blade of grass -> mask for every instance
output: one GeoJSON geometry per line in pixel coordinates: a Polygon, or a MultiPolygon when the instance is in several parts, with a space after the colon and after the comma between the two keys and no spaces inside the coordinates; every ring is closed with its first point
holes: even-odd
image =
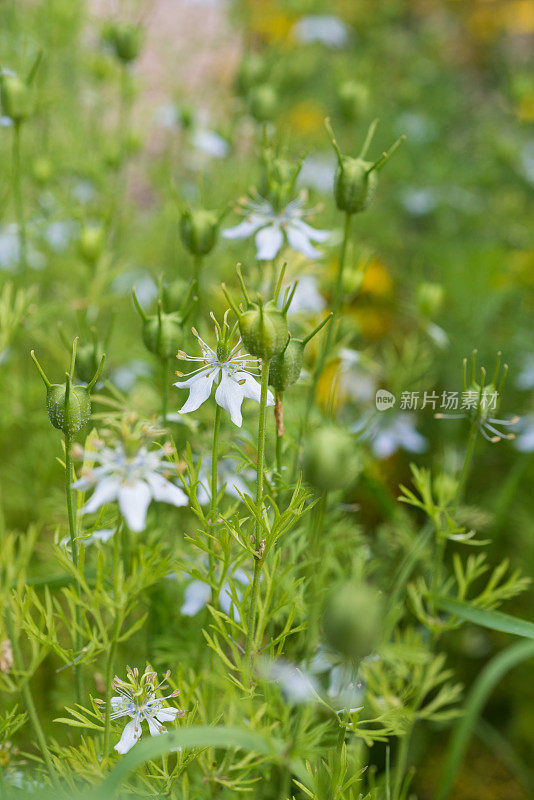
{"type": "Polygon", "coordinates": [[[471,736],[475,728],[481,712],[487,700],[495,687],[511,669],[534,656],[534,642],[528,641],[522,641],[514,644],[498,654],[486,665],[473,685],[466,701],[463,715],[454,728],[451,738],[440,781],[435,796],[435,800],[448,800],[454,784],[455,779],[464,757],[471,736]]]}
{"type": "Polygon", "coordinates": [[[437,597],[436,606],[451,614],[473,623],[490,629],[507,633],[529,639],[534,639],[534,623],[527,620],[521,619],[501,612],[475,607],[465,602],[442,597],[437,597]]]}

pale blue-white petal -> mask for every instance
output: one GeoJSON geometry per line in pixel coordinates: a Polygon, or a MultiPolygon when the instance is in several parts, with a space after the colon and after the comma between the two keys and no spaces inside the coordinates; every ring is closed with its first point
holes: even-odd
{"type": "Polygon", "coordinates": [[[243,239],[252,236],[258,229],[263,222],[263,218],[256,214],[252,214],[236,226],[222,230],[222,237],[229,239],[243,239]]]}
{"type": "Polygon", "coordinates": [[[256,256],[258,260],[273,260],[283,246],[283,234],[280,228],[276,225],[270,225],[259,230],[255,237],[255,242],[257,250],[256,256]]]}
{"type": "Polygon", "coordinates": [[[180,709],[172,707],[164,707],[155,713],[155,716],[161,723],[174,721],[180,713],[180,709]]]}
{"type": "MultiPolygon", "coordinates": [[[[244,371],[238,371],[232,376],[234,380],[238,381],[244,397],[259,403],[261,398],[261,384],[251,375],[244,371]]],[[[274,406],[274,398],[272,393],[269,389],[267,392],[267,406],[274,406]]]]}
{"type": "Polygon", "coordinates": [[[139,532],[145,529],[146,523],[146,516],[149,504],[152,498],[152,493],[148,484],[143,481],[137,481],[132,484],[122,484],[119,490],[118,498],[120,511],[130,529],[135,532],[139,532]]]}
{"type": "Polygon", "coordinates": [[[120,486],[120,482],[115,478],[109,477],[103,479],[98,483],[92,496],[86,504],[82,507],[79,514],[92,513],[97,510],[103,505],[116,499],[120,486]]]}
{"type": "Polygon", "coordinates": [[[127,753],[137,742],[141,738],[142,731],[140,723],[135,719],[126,724],[119,742],[113,747],[118,753],[123,754],[127,753]]]}
{"type": "Polygon", "coordinates": [[[307,234],[293,223],[289,223],[286,228],[286,233],[289,244],[293,249],[301,253],[311,259],[316,259],[321,255],[320,252],[313,247],[307,234]]]}
{"type": "Polygon", "coordinates": [[[179,411],[180,415],[197,410],[210,396],[213,383],[219,370],[214,370],[209,373],[201,373],[193,379],[190,380],[190,391],[188,399],[179,411]]]}
{"type": "Polygon", "coordinates": [[[212,593],[211,588],[208,583],[198,580],[193,580],[187,587],[184,594],[184,601],[180,610],[182,616],[194,616],[204,607],[210,602],[212,593]]]}
{"type": "MultiPolygon", "coordinates": [[[[242,421],[241,407],[244,396],[243,388],[235,377],[230,377],[223,369],[221,382],[217,388],[215,395],[216,403],[229,412],[232,421],[236,426],[241,427],[242,421]]],[[[234,375],[240,375],[246,373],[237,373],[234,375]]]]}
{"type": "Polygon", "coordinates": [[[179,507],[187,505],[188,501],[188,497],[183,490],[157,473],[147,474],[146,479],[152,491],[153,496],[156,501],[163,502],[179,507]]]}

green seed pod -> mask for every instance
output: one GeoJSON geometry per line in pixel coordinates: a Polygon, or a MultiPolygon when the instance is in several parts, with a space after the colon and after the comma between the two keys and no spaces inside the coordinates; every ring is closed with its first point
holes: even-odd
{"type": "Polygon", "coordinates": [[[68,396],[68,400],[66,403],[67,384],[54,384],[47,391],[46,403],[49,419],[53,426],[67,435],[74,435],[86,425],[91,415],[91,405],[89,393],[86,387],[80,386],[71,386],[68,396]]]}
{"type": "Polygon", "coordinates": [[[304,350],[305,344],[301,340],[291,339],[285,349],[281,354],[273,356],[269,365],[269,384],[275,388],[279,393],[284,391],[298,380],[302,369],[304,350]]]}
{"type": "Polygon", "coordinates": [[[403,136],[385,153],[375,163],[364,159],[375,131],[378,120],[373,121],[369,129],[365,141],[359,156],[355,158],[341,153],[329,122],[327,119],[326,125],[338,158],[338,164],[334,181],[334,195],[336,203],[338,209],[350,215],[364,211],[373,202],[378,180],[377,173],[389,159],[398,148],[404,139],[403,136]]]}
{"type": "Polygon", "coordinates": [[[220,219],[220,215],[213,211],[202,209],[194,209],[184,208],[181,215],[180,222],[180,232],[182,241],[187,249],[195,256],[202,256],[208,254],[216,244],[220,219]]]}
{"type": "Polygon", "coordinates": [[[103,226],[94,224],[85,226],[80,233],[78,245],[79,251],[81,256],[89,265],[93,265],[97,262],[101,255],[105,244],[105,230],[103,226]]]}
{"type": "Polygon", "coordinates": [[[188,284],[185,280],[178,278],[171,282],[162,284],[162,296],[163,310],[167,313],[173,312],[180,308],[188,291],[188,284]]]}
{"type": "Polygon", "coordinates": [[[112,25],[106,30],[104,35],[106,40],[110,45],[116,58],[126,64],[130,63],[137,59],[140,53],[142,45],[142,31],[140,27],[126,24],[120,25],[112,25]]]}
{"type": "Polygon", "coordinates": [[[161,359],[169,358],[175,354],[177,349],[182,345],[184,333],[179,318],[172,314],[166,314],[162,312],[159,314],[149,316],[143,324],[142,331],[142,336],[144,344],[149,351],[161,359]]]}
{"type": "Polygon", "coordinates": [[[361,469],[361,462],[354,436],[346,431],[333,425],[328,425],[312,432],[305,444],[303,466],[305,479],[319,491],[333,491],[345,489],[354,481],[361,469]]]}
{"type": "Polygon", "coordinates": [[[52,161],[46,157],[37,157],[32,164],[32,172],[34,180],[41,185],[46,185],[52,178],[54,174],[54,166],[52,161]]]}
{"type": "Polygon", "coordinates": [[[80,345],[77,350],[76,369],[76,373],[80,380],[85,383],[89,383],[95,373],[104,354],[104,348],[102,344],[97,342],[80,345]]]}
{"type": "Polygon", "coordinates": [[[443,304],[445,292],[441,284],[426,282],[422,282],[417,288],[416,295],[417,304],[419,311],[423,316],[431,318],[438,314],[443,304]]]}
{"type": "Polygon", "coordinates": [[[290,339],[286,347],[282,353],[273,357],[271,360],[269,368],[269,383],[276,389],[278,393],[283,393],[288,387],[296,382],[300,376],[303,363],[304,350],[308,342],[329,322],[332,317],[332,312],[321,321],[321,322],[304,340],[290,339]]]}
{"type": "Polygon", "coordinates": [[[380,644],[383,631],[384,605],[381,595],[377,590],[366,584],[357,584],[350,581],[342,584],[333,591],[327,601],[323,616],[323,627],[326,640],[333,649],[351,659],[358,660],[371,654],[380,644]]]}
{"type": "Polygon", "coordinates": [[[101,358],[97,368],[87,386],[73,385],[71,377],[76,368],[77,343],[79,339],[75,338],[72,349],[70,372],[66,374],[67,379],[65,384],[52,384],[48,379],[38,361],[32,349],[31,356],[46,387],[46,405],[49,418],[52,425],[63,432],[67,438],[80,431],[88,423],[91,413],[91,406],[90,395],[102,371],[105,359],[105,354],[101,358]]]}
{"type": "Polygon", "coordinates": [[[238,90],[242,95],[246,95],[253,87],[263,83],[267,79],[268,67],[263,57],[257,54],[248,54],[243,58],[239,67],[236,79],[236,85],[238,90]]]}
{"type": "Polygon", "coordinates": [[[287,345],[289,333],[285,314],[279,310],[272,300],[264,305],[260,303],[254,305],[239,317],[239,327],[242,339],[246,349],[250,354],[267,362],[274,356],[281,353],[287,345]]]}
{"type": "Polygon", "coordinates": [[[334,195],[337,208],[345,213],[352,214],[364,211],[372,202],[376,193],[377,181],[377,176],[375,172],[370,171],[371,163],[360,159],[355,159],[348,156],[343,156],[336,171],[334,182],[334,195]]]}
{"type": "Polygon", "coordinates": [[[0,95],[3,114],[8,117],[16,123],[20,123],[29,117],[32,112],[32,100],[31,91],[28,85],[16,75],[8,74],[4,73],[1,77],[0,86],[0,95]]]}
{"type": "Polygon", "coordinates": [[[369,99],[369,90],[365,85],[353,80],[348,80],[340,84],[338,91],[338,100],[341,113],[347,122],[353,122],[361,118],[368,105],[369,99]]]}
{"type": "Polygon", "coordinates": [[[302,162],[296,163],[279,156],[274,155],[270,147],[264,147],[262,158],[263,168],[259,186],[259,191],[261,195],[271,202],[275,210],[280,210],[286,206],[293,193],[294,187],[302,166],[302,162]]]}
{"type": "Polygon", "coordinates": [[[278,95],[274,87],[266,83],[255,86],[251,90],[248,97],[250,112],[255,119],[259,122],[267,122],[273,120],[277,113],[279,105],[279,100],[278,95]]]}

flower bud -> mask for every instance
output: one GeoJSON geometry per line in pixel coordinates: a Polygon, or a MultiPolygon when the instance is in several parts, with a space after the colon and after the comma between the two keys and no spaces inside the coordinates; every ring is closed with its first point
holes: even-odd
{"type": "Polygon", "coordinates": [[[314,487],[320,491],[333,491],[345,489],[354,481],[361,469],[361,460],[356,447],[355,437],[346,431],[331,424],[313,431],[305,444],[303,466],[305,479],[314,487]]]}
{"type": "Polygon", "coordinates": [[[267,122],[272,120],[276,115],[279,105],[279,101],[278,94],[272,85],[264,83],[256,86],[251,89],[248,97],[250,112],[255,119],[259,122],[267,122]]]}
{"type": "Polygon", "coordinates": [[[330,313],[304,340],[300,340],[291,338],[282,353],[274,356],[271,360],[269,366],[269,384],[273,386],[278,393],[282,393],[299,379],[303,363],[304,349],[307,344],[322,328],[333,317],[330,313]]]}
{"type": "Polygon", "coordinates": [[[264,147],[262,155],[262,164],[263,168],[259,188],[260,194],[270,202],[275,210],[280,210],[285,207],[291,198],[299,174],[302,166],[302,162],[294,162],[274,154],[271,147],[264,147]]]}
{"type": "Polygon", "coordinates": [[[445,291],[441,284],[426,282],[422,282],[417,288],[416,296],[418,309],[421,314],[426,317],[432,318],[438,314],[443,304],[445,291]]]}
{"type": "Polygon", "coordinates": [[[214,211],[202,209],[191,209],[187,207],[183,209],[180,220],[180,232],[182,241],[186,248],[195,256],[202,256],[208,254],[216,244],[220,219],[220,216],[214,211]]]}
{"type": "Polygon", "coordinates": [[[402,137],[385,153],[375,162],[370,162],[364,159],[376,128],[377,120],[372,123],[368,131],[367,136],[359,156],[355,158],[341,153],[328,120],[326,125],[338,158],[338,164],[334,181],[334,195],[336,203],[338,209],[350,215],[364,211],[371,203],[375,195],[378,179],[377,173],[399,147],[405,137],[402,137]]]}
{"type": "Polygon", "coordinates": [[[91,406],[90,395],[102,371],[105,359],[105,354],[101,358],[97,368],[87,386],[74,385],[71,377],[76,368],[77,345],[78,339],[76,338],[73,343],[70,370],[66,375],[67,381],[63,384],[53,384],[49,381],[36,358],[32,349],[31,356],[46,387],[46,407],[51,424],[69,437],[80,431],[88,423],[91,413],[91,406]]]}
{"type": "Polygon", "coordinates": [[[338,87],[338,100],[341,113],[347,122],[353,122],[361,118],[368,105],[369,99],[369,90],[365,85],[353,80],[346,80],[338,87]]]}
{"type": "Polygon", "coordinates": [[[138,58],[141,50],[142,42],[142,31],[140,27],[127,24],[116,24],[108,27],[104,33],[104,37],[111,47],[116,58],[126,64],[130,63],[138,58]]]}
{"type": "Polygon", "coordinates": [[[90,397],[86,387],[80,386],[71,386],[67,397],[67,384],[53,385],[47,390],[46,402],[49,419],[53,426],[68,435],[74,435],[86,425],[89,420],[91,412],[90,397]]]}
{"type": "Polygon", "coordinates": [[[102,343],[98,342],[91,342],[78,347],[76,363],[76,373],[80,380],[85,383],[89,383],[95,373],[104,354],[104,347],[102,343]]]}
{"type": "Polygon", "coordinates": [[[243,58],[239,67],[236,79],[237,90],[243,95],[246,95],[253,87],[264,82],[267,77],[268,70],[267,65],[263,57],[254,53],[247,55],[243,58]]]}
{"type": "Polygon", "coordinates": [[[85,261],[90,265],[94,265],[101,256],[105,242],[105,230],[102,225],[94,224],[84,226],[81,232],[78,244],[80,254],[85,261]]]}
{"type": "Polygon", "coordinates": [[[239,327],[242,339],[246,349],[253,356],[268,361],[274,356],[281,353],[287,345],[289,333],[286,317],[271,300],[265,305],[261,302],[252,304],[251,308],[239,317],[239,327]]]}
{"type": "Polygon", "coordinates": [[[335,588],[326,602],[323,617],[323,627],[326,640],[333,649],[351,659],[358,660],[369,655],[380,645],[383,630],[384,604],[380,593],[374,588],[364,583],[358,584],[350,580],[335,588]]]}
{"type": "Polygon", "coordinates": [[[17,75],[4,73],[1,77],[0,84],[0,95],[3,114],[8,117],[16,123],[20,123],[29,117],[32,112],[32,102],[31,91],[28,85],[17,75]]]}
{"type": "Polygon", "coordinates": [[[183,279],[178,278],[168,283],[164,283],[162,287],[162,297],[163,309],[167,314],[177,310],[183,302],[188,290],[188,283],[183,279]]]}
{"type": "Polygon", "coordinates": [[[163,307],[163,289],[162,280],[160,280],[157,314],[147,315],[138,301],[133,287],[132,292],[134,304],[142,320],[142,336],[144,344],[148,350],[163,361],[173,356],[182,344],[184,335],[184,325],[195,305],[196,298],[193,298],[193,293],[196,287],[196,281],[192,281],[185,295],[182,300],[182,304],[179,312],[164,312],[163,307]]]}
{"type": "Polygon", "coordinates": [[[32,172],[34,180],[41,185],[47,184],[52,178],[54,174],[54,166],[52,161],[48,158],[43,156],[35,159],[32,164],[32,172]]]}

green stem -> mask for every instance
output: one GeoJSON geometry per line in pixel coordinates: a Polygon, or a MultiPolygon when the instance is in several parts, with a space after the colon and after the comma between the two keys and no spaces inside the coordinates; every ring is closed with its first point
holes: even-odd
{"type": "MultiPolygon", "coordinates": [[[[105,702],[104,739],[103,758],[107,757],[109,750],[111,705],[110,704],[111,697],[115,655],[123,620],[122,613],[122,608],[117,607],[115,611],[114,621],[109,648],[106,661],[105,678],[106,695],[105,702]]],[[[119,517],[114,537],[113,565],[114,599],[117,600],[120,594],[119,579],[120,536],[121,521],[119,517]]]]}
{"type": "Polygon", "coordinates": [[[472,423],[469,436],[464,462],[458,484],[456,503],[456,505],[461,501],[470,470],[476,442],[478,429],[476,423],[472,423]]]}
{"type": "Polygon", "coordinates": [[[283,462],[283,438],[284,434],[283,413],[283,397],[282,392],[277,391],[275,401],[274,412],[276,431],[276,499],[279,510],[281,505],[283,480],[282,478],[283,462]]]}
{"type": "Polygon", "coordinates": [[[20,145],[21,135],[21,127],[20,122],[14,122],[13,127],[13,188],[15,211],[17,223],[19,243],[19,265],[23,276],[25,276],[27,269],[27,255],[26,232],[21,184],[21,149],[20,145]]]}
{"type": "MultiPolygon", "coordinates": [[[[213,435],[211,470],[211,488],[210,517],[211,527],[215,525],[218,514],[218,463],[219,439],[222,407],[216,404],[216,408],[213,435]]],[[[207,543],[209,555],[209,581],[211,586],[214,580],[214,560],[212,544],[209,539],[207,543]]],[[[213,600],[215,603],[215,590],[213,600]]]]}
{"type": "Polygon", "coordinates": [[[197,281],[197,287],[196,292],[198,300],[197,309],[202,309],[203,297],[203,270],[204,256],[200,255],[194,255],[194,271],[195,277],[197,281]]]}
{"type": "Polygon", "coordinates": [[[169,363],[169,358],[162,359],[161,378],[161,392],[162,414],[162,423],[164,427],[167,423],[168,395],[168,389],[167,385],[168,381],[169,363]]]}
{"type": "Polygon", "coordinates": [[[412,728],[411,727],[401,739],[395,766],[394,788],[393,793],[393,800],[399,800],[401,793],[408,759],[412,728]]]}
{"type": "MultiPolygon", "coordinates": [[[[76,523],[76,519],[73,501],[71,485],[73,481],[73,470],[71,456],[70,452],[72,443],[70,434],[64,433],[65,455],[65,486],[71,548],[73,563],[77,570],[79,565],[76,523]]],[[[79,656],[81,647],[80,636],[80,609],[77,605],[75,612],[75,624],[74,647],[77,657],[79,656]]],[[[77,662],[74,667],[76,697],[78,703],[81,703],[82,696],[81,665],[77,662]]],[[[81,588],[78,582],[78,593],[80,596],[81,588]]]]}
{"type": "Polygon", "coordinates": [[[311,655],[318,643],[319,633],[319,615],[320,593],[319,588],[321,584],[320,577],[321,571],[322,537],[321,537],[327,504],[327,493],[322,491],[311,514],[311,534],[310,538],[307,583],[309,587],[309,626],[306,641],[307,655],[311,655]]]}
{"type": "MultiPolygon", "coordinates": [[[[27,677],[25,677],[20,687],[20,689],[27,713],[34,730],[45,763],[51,774],[54,774],[54,767],[46,742],[45,736],[42,728],[39,719],[27,677]]],[[[11,609],[7,608],[5,611],[5,616],[6,630],[11,642],[13,654],[13,661],[15,668],[22,677],[25,671],[11,609]]]]}
{"type": "Polygon", "coordinates": [[[334,334],[342,304],[343,290],[343,276],[350,234],[352,215],[347,213],[345,217],[344,231],[340,254],[337,274],[331,309],[332,313],[332,320],[328,326],[327,331],[314,373],[307,405],[305,422],[307,423],[310,408],[314,400],[317,384],[334,340],[334,334]]]}
{"type": "Polygon", "coordinates": [[[252,651],[255,631],[256,611],[258,600],[261,569],[263,562],[263,547],[260,539],[262,526],[260,521],[263,509],[263,483],[264,461],[266,408],[269,372],[269,362],[262,359],[261,374],[261,387],[259,417],[257,456],[256,493],[256,505],[257,513],[256,530],[254,541],[256,547],[253,582],[251,588],[247,618],[247,636],[245,650],[245,654],[251,668],[253,660],[252,651]]]}

